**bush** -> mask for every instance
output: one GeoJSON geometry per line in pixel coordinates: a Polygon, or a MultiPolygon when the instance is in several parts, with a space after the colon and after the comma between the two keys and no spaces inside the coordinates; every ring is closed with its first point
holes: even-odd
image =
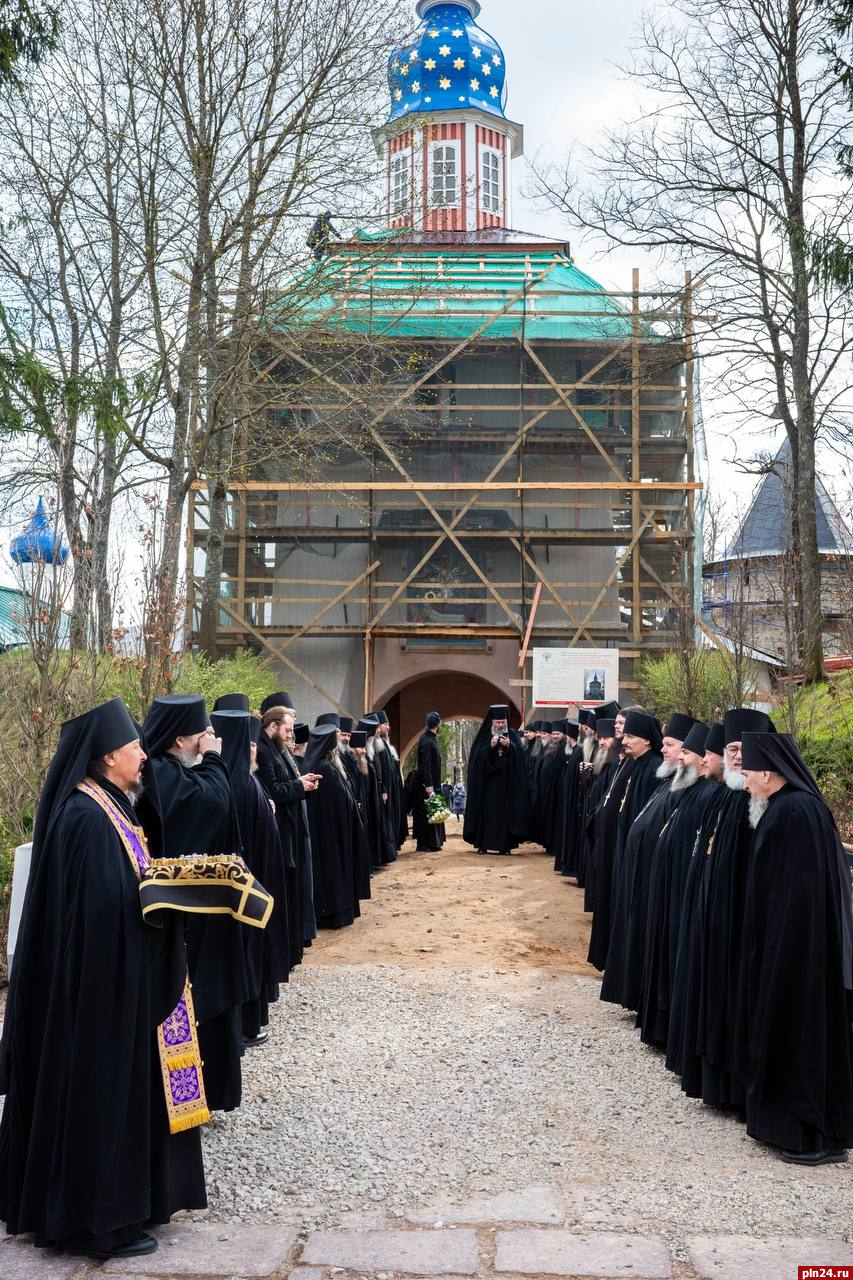
{"type": "Polygon", "coordinates": [[[683,712],[707,723],[720,719],[724,711],[739,701],[735,694],[732,665],[727,656],[714,649],[699,649],[687,655],[668,654],[644,659],[641,665],[639,702],[664,722],[673,712],[683,712]]]}
{"type": "Polygon", "coordinates": [[[265,697],[274,692],[280,687],[279,679],[260,656],[249,650],[241,649],[233,655],[213,661],[202,654],[186,654],[180,660],[173,688],[174,693],[194,693],[204,695],[209,711],[217,697],[227,693],[240,692],[247,694],[251,709],[257,710],[265,697]]]}

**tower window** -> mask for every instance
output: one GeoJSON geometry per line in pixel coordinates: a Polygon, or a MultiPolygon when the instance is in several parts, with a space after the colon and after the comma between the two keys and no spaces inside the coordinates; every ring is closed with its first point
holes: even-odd
{"type": "Polygon", "coordinates": [[[391,164],[391,209],[393,217],[404,217],[409,214],[411,205],[411,153],[409,149],[393,156],[391,164]]]}
{"type": "Polygon", "coordinates": [[[459,146],[457,142],[431,144],[430,152],[430,203],[433,208],[459,208],[460,198],[460,177],[459,146]]]}
{"type": "Polygon", "coordinates": [[[482,148],[480,155],[481,186],[480,193],[480,200],[481,208],[485,213],[500,214],[502,206],[502,158],[499,152],[490,148],[482,148]]]}

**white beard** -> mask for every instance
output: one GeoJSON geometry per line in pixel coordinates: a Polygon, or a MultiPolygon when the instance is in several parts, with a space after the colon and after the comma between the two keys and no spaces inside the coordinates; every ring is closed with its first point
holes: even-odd
{"type": "Polygon", "coordinates": [[[656,777],[661,780],[672,777],[676,772],[678,766],[664,759],[658,767],[656,771],[656,777]]]}
{"type": "Polygon", "coordinates": [[[608,749],[604,747],[599,746],[596,752],[593,763],[593,772],[597,777],[608,763],[608,749]]]}
{"type": "Polygon", "coordinates": [[[389,739],[386,744],[389,752],[392,756],[395,761],[399,761],[399,756],[397,752],[395,747],[391,743],[389,739]]]}
{"type": "Polygon", "coordinates": [[[741,791],[745,790],[746,781],[745,776],[742,772],[732,769],[727,760],[724,759],[724,780],[726,785],[733,791],[741,791]]]}
{"type": "Polygon", "coordinates": [[[377,735],[374,735],[375,749],[377,751],[384,751],[386,748],[385,740],[377,735]]]}
{"type": "Polygon", "coordinates": [[[595,753],[595,741],[594,737],[590,735],[585,735],[583,742],[583,760],[587,763],[591,761],[595,753]]]}
{"type": "Polygon", "coordinates": [[[769,798],[750,795],[748,813],[750,826],[753,830],[757,828],[769,805],[769,798]]]}
{"type": "Polygon", "coordinates": [[[674,793],[678,793],[692,787],[697,781],[699,777],[699,773],[697,767],[692,765],[690,766],[679,765],[673,778],[670,789],[674,793]]]}
{"type": "Polygon", "coordinates": [[[338,752],[336,750],[330,762],[338,771],[342,777],[346,778],[346,771],[342,761],[338,752]]]}
{"type": "Polygon", "coordinates": [[[375,754],[375,737],[372,737],[367,740],[366,750],[367,756],[370,761],[373,761],[375,754]]]}

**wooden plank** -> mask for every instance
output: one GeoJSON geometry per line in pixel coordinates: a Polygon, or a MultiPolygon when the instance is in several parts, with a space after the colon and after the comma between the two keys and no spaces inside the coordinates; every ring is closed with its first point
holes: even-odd
{"type": "MultiPolygon", "coordinates": [[[[270,493],[349,492],[413,492],[417,490],[444,492],[461,491],[493,492],[520,491],[557,491],[642,492],[657,490],[669,492],[696,491],[704,487],[702,482],[664,480],[656,481],[633,481],[623,477],[615,482],[569,480],[565,481],[435,481],[409,480],[405,482],[389,481],[291,482],[265,481],[229,482],[228,489],[235,494],[245,491],[265,491],[270,493]]],[[[499,465],[504,466],[515,450],[511,450],[499,465]]],[[[197,481],[190,487],[195,491],[205,487],[197,481]]],[[[540,420],[537,414],[528,426],[534,425],[540,420]]]]}
{"type": "Polygon", "coordinates": [[[542,588],[542,584],[540,581],[536,586],[526,631],[519,655],[518,664],[519,668],[523,668],[526,659],[528,647],[541,594],[542,588]]]}

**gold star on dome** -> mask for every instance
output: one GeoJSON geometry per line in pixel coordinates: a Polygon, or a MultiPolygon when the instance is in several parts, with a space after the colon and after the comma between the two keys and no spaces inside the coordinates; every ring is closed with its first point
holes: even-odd
{"type": "Polygon", "coordinates": [[[458,70],[462,70],[465,65],[464,59],[460,57],[455,59],[453,65],[458,70]]]}
{"type": "Polygon", "coordinates": [[[412,91],[416,94],[420,92],[420,82],[416,79],[412,84],[412,91]]]}
{"type": "Polygon", "coordinates": [[[392,69],[397,70],[400,66],[400,60],[395,58],[392,64],[392,69]]]}
{"type": "Polygon", "coordinates": [[[451,51],[450,47],[446,45],[442,45],[438,51],[440,56],[444,57],[448,57],[451,51]]]}
{"type": "Polygon", "coordinates": [[[488,63],[484,62],[482,68],[482,74],[487,76],[491,74],[491,68],[488,63]]]}
{"type": "Polygon", "coordinates": [[[401,101],[403,96],[401,89],[397,88],[394,92],[394,96],[396,101],[401,101]]]}
{"type": "Polygon", "coordinates": [[[444,90],[448,90],[451,86],[451,82],[447,77],[442,77],[439,81],[439,87],[444,90]]]}
{"type": "Polygon", "coordinates": [[[491,97],[494,98],[498,98],[498,89],[496,85],[492,85],[489,92],[491,97]]]}
{"type": "Polygon", "coordinates": [[[452,31],[452,36],[455,38],[460,38],[464,34],[462,29],[457,28],[452,31]]]}
{"type": "Polygon", "coordinates": [[[492,56],[492,62],[496,67],[501,65],[501,58],[496,54],[492,56]]]}
{"type": "Polygon", "coordinates": [[[415,62],[419,59],[419,55],[417,50],[411,50],[409,57],[409,62],[415,62]]]}
{"type": "Polygon", "coordinates": [[[432,38],[439,38],[440,34],[439,30],[435,29],[429,29],[428,35],[432,38]]]}
{"type": "Polygon", "coordinates": [[[480,83],[477,78],[473,78],[470,82],[470,86],[473,91],[478,91],[480,87],[480,83]]]}
{"type": "Polygon", "coordinates": [[[430,102],[431,104],[432,100],[431,96],[426,96],[424,99],[425,103],[429,104],[430,102]]]}
{"type": "Polygon", "coordinates": [[[424,65],[425,69],[430,70],[434,70],[437,64],[435,60],[430,58],[424,61],[424,65]]]}
{"type": "Polygon", "coordinates": [[[400,72],[401,76],[407,76],[409,71],[409,67],[407,63],[404,63],[401,68],[400,72]]]}
{"type": "Polygon", "coordinates": [[[472,53],[474,57],[479,58],[481,55],[481,49],[477,46],[473,46],[472,53]]]}

